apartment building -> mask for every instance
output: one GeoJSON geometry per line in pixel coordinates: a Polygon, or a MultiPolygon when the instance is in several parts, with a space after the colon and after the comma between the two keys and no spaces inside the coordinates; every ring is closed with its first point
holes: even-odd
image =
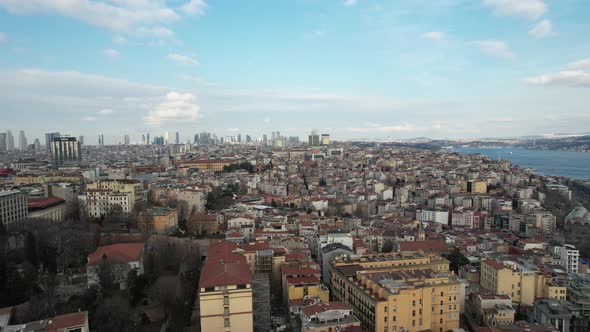
{"type": "Polygon", "coordinates": [[[234,253],[237,247],[235,244],[224,241],[211,245],[208,251],[208,255],[201,272],[199,283],[199,297],[201,312],[201,331],[253,332],[253,302],[252,285],[249,267],[244,255],[234,253]]]}
{"type": "Polygon", "coordinates": [[[486,259],[481,262],[480,284],[484,289],[490,290],[499,295],[507,295],[511,297],[513,302],[525,305],[532,305],[536,298],[548,297],[549,298],[564,299],[567,293],[567,289],[560,285],[554,283],[534,267],[527,264],[515,261],[505,261],[501,262],[491,259],[486,259]]]}
{"type": "Polygon", "coordinates": [[[18,224],[28,217],[27,198],[26,194],[17,190],[11,190],[9,191],[0,191],[0,221],[5,228],[9,229],[18,226],[18,224]]]}
{"type": "Polygon", "coordinates": [[[361,320],[363,329],[374,331],[421,331],[425,330],[444,331],[459,327],[462,286],[458,279],[448,271],[449,261],[437,255],[418,252],[407,252],[365,256],[351,258],[343,257],[332,262],[331,280],[333,299],[350,305],[355,315],[361,320]]]}
{"type": "Polygon", "coordinates": [[[84,206],[89,216],[95,218],[99,218],[109,214],[119,207],[122,213],[131,213],[133,206],[133,201],[132,194],[128,192],[120,192],[107,189],[89,189],[84,193],[79,195],[78,198],[82,206],[84,206]]]}
{"type": "Polygon", "coordinates": [[[142,193],[143,187],[140,181],[133,180],[119,179],[114,180],[108,179],[92,182],[88,183],[86,186],[87,189],[98,189],[107,190],[131,194],[131,200],[134,204],[134,202],[142,199],[142,193]]]}
{"type": "Polygon", "coordinates": [[[152,234],[167,234],[175,231],[178,227],[178,213],[177,209],[160,207],[156,207],[142,212],[138,216],[138,227],[141,232],[152,234]]]}

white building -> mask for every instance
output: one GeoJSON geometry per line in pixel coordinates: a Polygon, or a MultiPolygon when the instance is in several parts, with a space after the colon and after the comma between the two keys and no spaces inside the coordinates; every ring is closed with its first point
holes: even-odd
{"type": "Polygon", "coordinates": [[[563,265],[568,273],[579,273],[579,265],[578,267],[580,257],[579,250],[576,249],[574,245],[566,244],[559,248],[559,253],[561,265],[563,265]]]}
{"type": "Polygon", "coordinates": [[[448,225],[449,219],[449,212],[445,210],[422,210],[419,215],[419,217],[417,213],[417,219],[423,222],[433,222],[441,224],[448,225]]]}
{"type": "Polygon", "coordinates": [[[132,193],[128,192],[121,192],[104,189],[91,189],[80,195],[78,197],[81,204],[86,210],[89,216],[96,218],[109,214],[115,206],[120,206],[123,214],[131,213],[134,204],[132,193]]]}
{"type": "Polygon", "coordinates": [[[27,199],[27,195],[17,190],[13,190],[9,191],[0,191],[0,221],[5,228],[10,228],[16,226],[20,222],[27,218],[28,216],[27,199]]]}
{"type": "Polygon", "coordinates": [[[194,189],[185,189],[178,192],[177,197],[177,201],[185,201],[188,206],[188,212],[191,213],[193,212],[198,213],[204,212],[205,206],[205,196],[202,190],[194,189]]]}

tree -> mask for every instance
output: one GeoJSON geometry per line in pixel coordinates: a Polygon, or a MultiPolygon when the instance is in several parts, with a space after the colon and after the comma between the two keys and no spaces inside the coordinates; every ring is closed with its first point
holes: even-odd
{"type": "Polygon", "coordinates": [[[103,255],[102,259],[98,267],[98,274],[100,289],[103,294],[108,293],[116,289],[115,281],[115,277],[113,268],[113,264],[109,261],[106,255],[103,255]]]}
{"type": "Polygon", "coordinates": [[[385,240],[383,245],[382,252],[387,253],[389,253],[393,251],[394,244],[392,240],[385,240]]]}
{"type": "Polygon", "coordinates": [[[327,186],[326,180],[322,178],[319,180],[319,186],[327,186]]]}
{"type": "Polygon", "coordinates": [[[442,255],[444,257],[450,261],[450,269],[456,273],[458,273],[459,266],[460,267],[464,265],[469,264],[469,260],[463,255],[458,247],[455,247],[450,253],[442,255]]]}
{"type": "Polygon", "coordinates": [[[117,295],[110,298],[106,298],[101,302],[98,305],[92,321],[91,328],[96,330],[98,332],[124,332],[133,330],[133,324],[131,319],[131,311],[127,300],[122,295],[117,295]]]}

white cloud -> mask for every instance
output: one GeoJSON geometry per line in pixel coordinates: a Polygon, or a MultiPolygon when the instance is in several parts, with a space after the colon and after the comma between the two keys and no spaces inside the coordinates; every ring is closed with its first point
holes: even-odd
{"type": "Polygon", "coordinates": [[[189,56],[178,54],[171,53],[173,54],[167,54],[167,58],[171,60],[182,64],[197,65],[199,64],[197,60],[196,59],[189,56]]]}
{"type": "Polygon", "coordinates": [[[181,7],[183,12],[190,14],[205,15],[205,10],[207,6],[204,0],[190,0],[190,1],[181,7]]]}
{"type": "Polygon", "coordinates": [[[590,74],[585,72],[581,70],[567,70],[565,71],[561,71],[557,73],[545,74],[537,77],[527,78],[527,83],[534,85],[556,85],[560,86],[581,87],[590,87],[590,74]]]}
{"type": "Polygon", "coordinates": [[[87,116],[82,119],[85,121],[96,121],[96,117],[92,116],[87,116]]]}
{"type": "Polygon", "coordinates": [[[586,58],[569,64],[568,63],[567,68],[572,69],[583,69],[590,68],[590,58],[586,58]]]}
{"type": "Polygon", "coordinates": [[[239,132],[240,130],[241,129],[237,128],[233,127],[235,128],[227,128],[227,131],[230,132],[239,132]]]}
{"type": "Polygon", "coordinates": [[[0,33],[0,43],[4,42],[6,40],[6,36],[5,33],[1,32],[0,33]]]}
{"type": "Polygon", "coordinates": [[[500,58],[509,59],[514,57],[514,55],[507,44],[503,41],[499,40],[479,40],[468,43],[475,46],[476,46],[479,50],[483,54],[491,56],[500,58]]]}
{"type": "Polygon", "coordinates": [[[502,16],[517,16],[536,19],[542,16],[546,11],[546,6],[544,0],[483,0],[483,4],[494,9],[494,14],[502,16]]]}
{"type": "Polygon", "coordinates": [[[195,96],[189,93],[169,92],[160,103],[150,110],[148,114],[144,117],[144,121],[147,126],[156,127],[168,122],[196,122],[200,116],[200,107],[195,96]]]}
{"type": "Polygon", "coordinates": [[[170,29],[161,26],[168,25],[181,19],[183,14],[193,14],[204,15],[206,6],[205,0],[188,0],[177,7],[168,6],[165,0],[25,0],[0,0],[0,7],[4,7],[9,13],[19,15],[42,14],[56,14],[72,18],[88,24],[124,34],[133,34],[139,36],[166,38],[172,37],[173,33],[170,29]]]}
{"type": "Polygon", "coordinates": [[[265,117],[263,120],[263,122],[267,124],[271,122],[271,121],[270,117],[265,117]]]}
{"type": "Polygon", "coordinates": [[[435,40],[441,40],[445,38],[445,33],[443,32],[436,31],[432,31],[422,34],[421,37],[423,38],[435,40]]]}
{"type": "Polygon", "coordinates": [[[357,0],[344,0],[343,4],[346,6],[353,6],[357,4],[357,0]]]}
{"type": "Polygon", "coordinates": [[[113,110],[111,109],[100,109],[102,110],[98,111],[98,114],[103,115],[109,115],[113,113],[113,110]]]}
{"type": "Polygon", "coordinates": [[[102,51],[102,54],[108,57],[115,58],[120,56],[120,52],[114,49],[106,49],[102,51]]]}
{"type": "Polygon", "coordinates": [[[552,33],[552,22],[549,20],[545,19],[540,22],[534,26],[530,31],[529,29],[529,35],[536,38],[542,38],[548,36],[552,33]]]}

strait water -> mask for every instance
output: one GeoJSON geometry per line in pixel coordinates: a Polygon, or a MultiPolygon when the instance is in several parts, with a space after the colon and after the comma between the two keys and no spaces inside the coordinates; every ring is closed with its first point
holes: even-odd
{"type": "Polygon", "coordinates": [[[493,159],[501,158],[521,167],[528,167],[536,169],[536,173],[547,175],[561,176],[579,179],[590,179],[590,153],[546,150],[511,149],[505,148],[454,148],[453,151],[463,154],[480,154],[485,155],[493,159]]]}

